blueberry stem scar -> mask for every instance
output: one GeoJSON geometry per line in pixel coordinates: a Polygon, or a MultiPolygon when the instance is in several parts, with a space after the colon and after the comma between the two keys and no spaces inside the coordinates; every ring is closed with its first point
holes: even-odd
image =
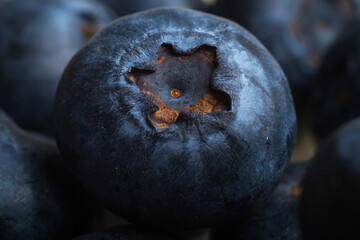
{"type": "Polygon", "coordinates": [[[187,109],[207,114],[211,112],[222,111],[228,111],[230,106],[229,97],[226,93],[218,91],[212,88],[210,84],[211,77],[214,70],[218,65],[215,48],[208,46],[200,46],[197,50],[190,54],[180,54],[174,53],[172,46],[168,44],[163,44],[160,48],[158,54],[158,69],[155,71],[143,70],[136,68],[130,68],[129,80],[135,83],[141,92],[149,95],[155,98],[159,106],[158,110],[148,116],[152,123],[161,128],[166,128],[175,123],[181,111],[187,109]]]}
{"type": "Polygon", "coordinates": [[[170,94],[173,98],[179,98],[180,97],[182,93],[180,92],[182,91],[176,88],[172,88],[174,89],[171,89],[170,94]]]}

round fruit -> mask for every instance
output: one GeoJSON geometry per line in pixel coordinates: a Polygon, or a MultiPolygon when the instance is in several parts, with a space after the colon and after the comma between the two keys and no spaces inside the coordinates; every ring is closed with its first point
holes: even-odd
{"type": "Polygon", "coordinates": [[[347,24],[358,15],[360,8],[359,0],[290,0],[254,0],[250,1],[245,1],[244,7],[238,9],[242,14],[237,13],[234,18],[240,17],[245,27],[251,31],[266,46],[279,62],[288,78],[295,99],[295,103],[302,107],[307,100],[312,81],[319,69],[323,60],[326,51],[347,24]]]}
{"type": "Polygon", "coordinates": [[[314,129],[320,137],[325,138],[340,126],[346,122],[356,117],[360,117],[360,109],[358,105],[360,102],[360,82],[358,77],[360,74],[360,21],[354,21],[339,37],[333,46],[329,50],[312,89],[311,102],[310,108],[311,112],[311,118],[314,129]]]}
{"type": "Polygon", "coordinates": [[[303,186],[304,190],[302,195],[300,208],[301,216],[301,221],[304,239],[350,239],[360,235],[359,223],[360,221],[360,208],[359,204],[360,200],[360,117],[344,125],[328,138],[319,149],[309,166],[303,180],[303,186]]]}
{"type": "Polygon", "coordinates": [[[57,239],[69,239],[90,230],[91,225],[92,205],[92,201],[88,201],[88,196],[84,192],[78,183],[68,172],[61,159],[57,148],[53,140],[43,136],[26,132],[18,128],[13,121],[8,118],[0,108],[0,239],[25,239],[34,240],[57,239]]]}
{"type": "Polygon", "coordinates": [[[165,226],[173,228],[198,228],[230,223],[246,216],[267,198],[279,180],[291,156],[296,134],[296,120],[292,99],[286,78],[279,66],[262,45],[251,35],[238,25],[228,20],[194,11],[174,8],[164,8],[140,13],[119,19],[107,27],[94,38],[73,58],[63,75],[56,97],[56,132],[58,144],[71,170],[99,201],[131,222],[156,226],[165,226]]]}
{"type": "Polygon", "coordinates": [[[1,6],[0,11],[0,106],[23,128],[53,135],[53,104],[58,83],[69,60],[88,40],[94,34],[107,23],[112,20],[113,16],[111,12],[103,6],[90,0],[79,0],[75,1],[61,0],[12,0],[1,6]]]}

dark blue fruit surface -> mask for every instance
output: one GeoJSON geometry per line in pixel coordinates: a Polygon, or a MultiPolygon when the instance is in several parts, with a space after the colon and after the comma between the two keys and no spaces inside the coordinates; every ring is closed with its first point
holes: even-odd
{"type": "Polygon", "coordinates": [[[13,121],[8,118],[2,110],[0,110],[0,239],[8,240],[17,239],[37,240],[48,239],[67,239],[90,230],[91,224],[91,218],[93,211],[87,195],[85,196],[80,186],[67,170],[61,159],[56,146],[54,140],[38,135],[26,132],[17,127],[13,121]]]}
{"type": "Polygon", "coordinates": [[[279,184],[276,189],[272,194],[270,198],[266,201],[264,206],[258,209],[252,217],[236,225],[220,229],[213,229],[211,240],[220,240],[224,239],[229,240],[278,240],[282,239],[293,240],[297,240],[301,239],[301,233],[299,217],[299,211],[300,195],[302,191],[301,180],[305,172],[308,165],[307,163],[297,163],[289,166],[285,172],[279,184]]]}
{"type": "Polygon", "coordinates": [[[359,204],[360,200],[360,117],[344,125],[333,134],[322,144],[308,168],[303,180],[303,191],[300,208],[301,216],[301,222],[304,239],[356,239],[360,234],[360,208],[359,204]]]}
{"type": "Polygon", "coordinates": [[[279,62],[288,78],[290,85],[292,89],[296,104],[304,105],[306,99],[313,80],[321,65],[325,53],[345,26],[360,13],[360,0],[253,0],[251,1],[244,1],[242,8],[237,9],[240,13],[233,17],[238,16],[245,27],[257,37],[269,50],[279,62]]]}
{"type": "Polygon", "coordinates": [[[76,238],[73,240],[179,240],[179,238],[164,233],[160,233],[145,229],[140,229],[133,226],[123,226],[121,227],[117,227],[101,231],[88,234],[76,238]]]}
{"type": "Polygon", "coordinates": [[[111,20],[114,15],[101,5],[90,0],[79,0],[75,1],[67,0],[12,0],[1,6],[0,11],[0,105],[21,127],[53,135],[53,104],[58,83],[67,63],[71,58],[87,41],[93,34],[111,20]]]}
{"type": "Polygon", "coordinates": [[[100,32],[71,60],[60,82],[55,103],[55,119],[57,141],[61,151],[74,175],[78,177],[89,192],[107,207],[131,222],[159,227],[180,228],[199,228],[231,223],[245,217],[268,197],[278,182],[291,156],[296,134],[296,119],[291,95],[286,78],[279,66],[264,47],[250,34],[238,25],[225,19],[194,11],[175,8],[164,8],[131,15],[117,20],[100,32]]]}
{"type": "Polygon", "coordinates": [[[360,22],[358,19],[347,27],[343,34],[341,34],[333,46],[329,50],[322,66],[312,88],[310,109],[313,128],[320,137],[324,138],[329,135],[342,124],[356,117],[360,117],[360,83],[359,79],[360,71],[360,22]]]}

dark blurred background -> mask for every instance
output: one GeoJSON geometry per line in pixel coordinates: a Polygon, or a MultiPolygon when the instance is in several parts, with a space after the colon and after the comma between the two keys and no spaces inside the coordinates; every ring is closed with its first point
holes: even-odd
{"type": "MultiPolygon", "coordinates": [[[[53,102],[58,82],[65,67],[75,53],[98,31],[115,18],[156,7],[173,6],[184,7],[206,12],[230,19],[240,24],[253,34],[265,45],[282,67],[288,79],[292,91],[298,118],[298,137],[291,163],[304,162],[312,159],[319,145],[340,126],[350,120],[360,116],[360,27],[359,17],[360,1],[354,0],[172,0],[93,0],[0,0],[0,108],[4,109],[21,127],[48,135],[55,136],[52,128],[53,102]]],[[[102,217],[94,220],[94,229],[100,229],[127,223],[104,208],[102,217]]],[[[209,239],[210,229],[180,233],[191,239],[209,239]]]]}

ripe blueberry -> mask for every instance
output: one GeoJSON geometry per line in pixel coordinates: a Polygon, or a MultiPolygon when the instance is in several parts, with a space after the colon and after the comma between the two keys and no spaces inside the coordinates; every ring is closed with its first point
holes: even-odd
{"type": "Polygon", "coordinates": [[[45,0],[13,0],[1,6],[0,11],[0,105],[21,127],[53,135],[53,103],[58,83],[67,63],[71,58],[87,41],[97,30],[111,20],[113,16],[107,9],[98,3],[87,0],[72,1],[62,0],[49,1],[45,0]]]}
{"type": "Polygon", "coordinates": [[[328,138],[320,147],[308,168],[303,180],[303,191],[300,208],[302,229],[304,239],[350,239],[360,235],[359,223],[360,221],[360,206],[359,208],[360,197],[360,119],[358,118],[343,126],[328,138]]]}
{"type": "Polygon", "coordinates": [[[360,73],[360,21],[356,21],[348,27],[329,50],[312,89],[310,110],[312,123],[315,131],[320,137],[324,138],[330,134],[342,124],[356,117],[360,116],[360,109],[358,105],[360,102],[360,82],[358,77],[360,73]]]}
{"type": "Polygon", "coordinates": [[[248,29],[266,46],[279,62],[288,78],[295,99],[295,103],[302,107],[306,106],[306,102],[312,82],[321,65],[326,51],[331,45],[342,30],[352,19],[356,18],[360,9],[360,5],[359,1],[347,0],[334,0],[330,1],[326,0],[294,0],[290,1],[284,0],[257,0],[253,1],[246,1],[246,6],[238,10],[244,14],[236,14],[240,16],[244,26],[248,29]]]}
{"type": "Polygon", "coordinates": [[[94,196],[107,207],[132,222],[160,227],[179,228],[198,228],[234,222],[245,216],[269,196],[290,159],[295,139],[296,121],[292,99],[286,78],[281,69],[267,51],[252,35],[236,24],[228,20],[194,11],[174,8],[164,8],[135,14],[115,21],[91,40],[87,46],[77,53],[64,72],[56,97],[56,132],[58,144],[71,170],[94,196]]]}
{"type": "Polygon", "coordinates": [[[26,132],[22,130],[0,110],[0,239],[29,239],[33,240],[50,239],[68,239],[89,230],[91,226],[92,205],[88,200],[88,195],[85,196],[80,186],[68,172],[60,158],[60,156],[53,140],[36,134],[26,132]]]}

